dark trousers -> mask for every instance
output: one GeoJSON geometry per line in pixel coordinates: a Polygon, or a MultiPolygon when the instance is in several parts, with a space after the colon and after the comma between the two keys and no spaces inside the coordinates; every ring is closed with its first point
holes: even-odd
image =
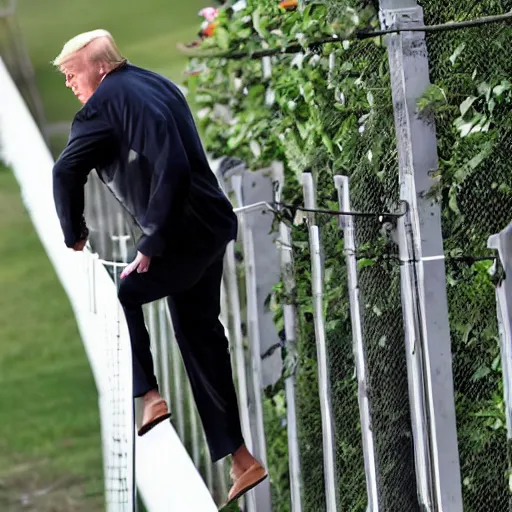
{"type": "Polygon", "coordinates": [[[120,282],[119,297],[126,316],[132,347],[134,397],[142,396],[151,389],[158,389],[150,347],[150,339],[144,320],[142,305],[167,296],[167,298],[176,336],[209,446],[212,460],[216,461],[236,451],[244,442],[242,435],[236,394],[233,381],[228,342],[219,319],[221,284],[225,246],[215,254],[210,251],[199,251],[195,254],[175,254],[162,258],[153,258],[148,272],[140,274],[135,271],[120,282]]]}

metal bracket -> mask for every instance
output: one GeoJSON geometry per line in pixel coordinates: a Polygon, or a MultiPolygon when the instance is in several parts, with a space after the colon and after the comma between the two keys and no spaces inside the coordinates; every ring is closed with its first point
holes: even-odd
{"type": "Polygon", "coordinates": [[[246,213],[257,210],[261,209],[268,210],[274,212],[276,212],[275,208],[269,203],[265,201],[260,202],[248,205],[241,207],[235,208],[232,210],[236,213],[246,213]]]}

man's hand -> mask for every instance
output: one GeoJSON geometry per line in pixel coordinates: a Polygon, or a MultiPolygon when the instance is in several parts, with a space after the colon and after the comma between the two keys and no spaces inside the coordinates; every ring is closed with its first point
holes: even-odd
{"type": "Polygon", "coordinates": [[[87,239],[83,239],[74,244],[73,248],[73,251],[83,251],[87,241],[87,239]]]}
{"type": "Polygon", "coordinates": [[[151,257],[143,255],[141,252],[137,252],[137,255],[134,261],[127,266],[120,275],[121,279],[125,278],[135,270],[139,273],[148,272],[151,260],[151,257]]]}

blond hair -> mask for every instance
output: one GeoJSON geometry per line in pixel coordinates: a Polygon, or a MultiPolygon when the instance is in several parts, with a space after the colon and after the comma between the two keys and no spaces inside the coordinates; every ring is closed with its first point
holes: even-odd
{"type": "Polygon", "coordinates": [[[64,45],[62,50],[58,56],[52,62],[56,67],[60,67],[67,61],[75,57],[78,52],[87,47],[91,48],[88,56],[90,60],[104,62],[110,66],[115,67],[126,62],[112,36],[107,30],[102,29],[98,29],[77,35],[71,39],[64,45]]]}

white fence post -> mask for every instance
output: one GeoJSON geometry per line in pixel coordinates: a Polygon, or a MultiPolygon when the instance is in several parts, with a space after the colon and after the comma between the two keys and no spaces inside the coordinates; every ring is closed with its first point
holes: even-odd
{"type": "MultiPolygon", "coordinates": [[[[284,323],[287,354],[295,354],[297,350],[296,346],[298,333],[297,326],[297,313],[295,305],[290,302],[290,296],[294,293],[296,284],[294,274],[291,229],[281,220],[280,225],[279,247],[281,258],[281,273],[286,299],[283,305],[284,323]]],[[[299,445],[297,427],[295,376],[293,372],[285,378],[285,389],[287,409],[287,422],[291,507],[292,512],[302,512],[302,482],[299,445]]],[[[281,199],[281,192],[284,185],[284,172],[282,164],[275,164],[273,176],[276,185],[275,202],[279,203],[281,199]]],[[[277,210],[281,208],[276,205],[277,210]]]]}
{"type": "MultiPolygon", "coordinates": [[[[347,269],[354,356],[358,382],[358,396],[361,426],[368,501],[368,512],[379,512],[377,477],[377,470],[374,437],[372,430],[368,389],[366,354],[362,322],[357,268],[356,249],[355,222],[352,216],[339,216],[344,235],[344,247],[347,269]]],[[[350,179],[346,176],[335,176],[334,181],[338,191],[340,211],[351,212],[350,191],[350,179]]]]}
{"type": "MultiPolygon", "coordinates": [[[[337,512],[336,462],[335,451],[334,421],[332,411],[330,381],[325,331],[325,321],[323,313],[323,273],[321,257],[320,232],[313,215],[308,213],[308,226],[310,241],[312,278],[313,304],[316,343],[322,429],[325,486],[326,506],[326,512],[337,512]]],[[[302,176],[302,181],[304,192],[305,207],[309,209],[316,209],[316,191],[312,174],[305,172],[302,176]]]]}
{"type": "MultiPolygon", "coordinates": [[[[263,389],[261,331],[256,270],[256,257],[254,241],[254,231],[248,219],[249,214],[242,212],[239,217],[240,234],[243,246],[247,305],[247,325],[250,356],[250,364],[252,380],[252,390],[254,413],[254,437],[255,445],[254,450],[256,455],[266,467],[267,463],[266,444],[263,411],[263,389]]],[[[253,491],[255,496],[257,509],[264,510],[270,512],[272,509],[269,479],[267,479],[253,491]]],[[[244,206],[243,184],[241,176],[234,176],[232,179],[233,189],[236,195],[238,204],[244,206]]]]}
{"type": "MultiPolygon", "coordinates": [[[[447,294],[440,205],[427,195],[435,182],[430,172],[438,168],[437,143],[434,120],[418,116],[417,101],[430,85],[428,56],[424,32],[403,32],[387,35],[387,40],[399,162],[400,199],[407,201],[409,208],[407,215],[399,219],[398,226],[401,265],[403,307],[410,386],[411,405],[415,443],[417,479],[421,505],[427,510],[462,511],[462,494],[457,435],[447,294]]],[[[423,27],[423,10],[415,0],[380,0],[382,28],[423,27]]]]}

